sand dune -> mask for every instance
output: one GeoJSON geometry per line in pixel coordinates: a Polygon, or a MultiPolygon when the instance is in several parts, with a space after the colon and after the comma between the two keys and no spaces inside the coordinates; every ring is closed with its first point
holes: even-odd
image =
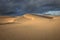
{"type": "MultiPolygon", "coordinates": [[[[17,23],[3,25],[0,25],[0,40],[60,40],[60,16],[53,16],[52,19],[48,18],[46,18],[43,16],[44,17],[41,16],[29,14],[26,14],[24,15],[20,17],[19,16],[16,22],[17,23]]],[[[49,15],[49,17],[50,17],[50,16],[49,15]]]]}

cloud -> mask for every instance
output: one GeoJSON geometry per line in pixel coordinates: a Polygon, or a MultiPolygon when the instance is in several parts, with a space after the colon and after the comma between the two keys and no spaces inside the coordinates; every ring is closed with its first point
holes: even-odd
{"type": "Polygon", "coordinates": [[[56,15],[60,15],[60,11],[49,11],[44,14],[56,15]]]}
{"type": "MultiPolygon", "coordinates": [[[[53,9],[54,10],[55,8],[58,8],[59,9],[60,7],[57,4],[59,4],[60,2],[59,0],[56,1],[56,0],[0,0],[0,15],[13,15],[13,16],[16,16],[16,15],[22,15],[26,13],[42,13],[42,12],[45,12],[53,9]],[[53,3],[55,6],[57,6],[57,7],[52,6],[53,3]],[[47,6],[47,3],[48,5],[51,5],[51,6],[47,6]],[[56,4],[56,5],[55,4],[56,4]],[[58,7],[59,7],[59,8],[58,7]]],[[[56,10],[57,10],[57,9],[56,10]]]]}

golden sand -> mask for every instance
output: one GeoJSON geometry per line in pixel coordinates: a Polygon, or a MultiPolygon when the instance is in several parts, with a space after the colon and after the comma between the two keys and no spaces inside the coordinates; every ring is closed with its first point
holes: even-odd
{"type": "Polygon", "coordinates": [[[18,18],[17,22],[12,24],[0,25],[0,40],[60,40],[60,16],[53,16],[53,18],[51,19],[39,16],[28,14],[27,14],[23,16],[18,18]]]}

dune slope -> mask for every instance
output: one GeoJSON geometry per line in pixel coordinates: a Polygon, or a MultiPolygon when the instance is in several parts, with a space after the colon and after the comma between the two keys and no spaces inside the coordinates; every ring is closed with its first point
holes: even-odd
{"type": "Polygon", "coordinates": [[[53,18],[51,19],[45,18],[43,17],[30,14],[26,14],[21,17],[19,17],[17,21],[15,22],[17,23],[10,24],[0,25],[0,40],[60,40],[60,16],[53,16],[53,18]]]}

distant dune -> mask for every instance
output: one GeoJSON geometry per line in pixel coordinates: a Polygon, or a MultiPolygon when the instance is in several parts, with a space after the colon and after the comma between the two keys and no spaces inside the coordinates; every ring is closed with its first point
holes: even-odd
{"type": "Polygon", "coordinates": [[[0,40],[60,40],[60,16],[47,16],[48,18],[46,18],[43,16],[34,15],[30,14],[26,14],[24,15],[20,17],[19,16],[16,22],[17,23],[3,25],[0,25],[0,40]],[[53,17],[51,18],[48,17],[53,17]]]}

